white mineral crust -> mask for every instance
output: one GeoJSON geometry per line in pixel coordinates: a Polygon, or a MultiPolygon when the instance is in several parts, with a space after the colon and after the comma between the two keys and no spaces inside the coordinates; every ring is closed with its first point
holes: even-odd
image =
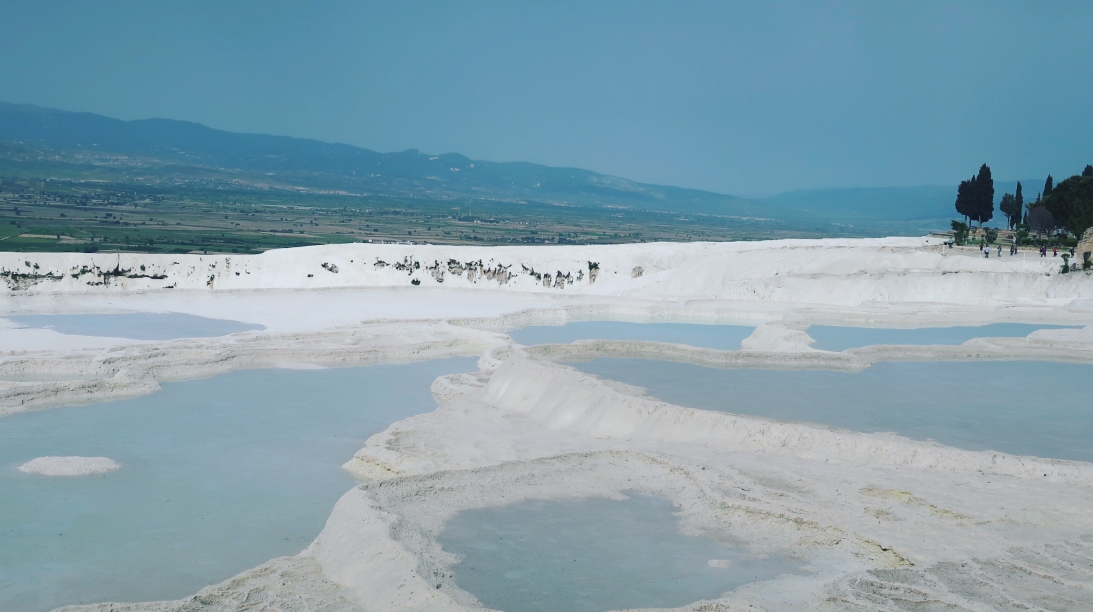
{"type": "MultiPolygon", "coordinates": [[[[260,255],[0,254],[0,270],[40,270],[10,277],[0,314],[80,312],[176,312],[261,323],[266,330],[227,337],[104,346],[100,340],[62,340],[45,331],[0,327],[0,415],[154,393],[163,381],[199,378],[241,368],[363,365],[478,355],[479,372],[440,377],[431,387],[439,409],[397,422],[368,441],[344,466],[361,482],[335,505],[323,531],[297,558],[272,560],[186,600],[141,604],[100,604],[81,608],[93,612],[237,610],[242,601],[299,610],[482,610],[481,603],[453,580],[454,559],[436,540],[446,521],[461,510],[511,504],[524,500],[622,496],[633,490],[668,497],[677,505],[682,532],[736,542],[750,555],[780,554],[800,562],[800,572],[730,590],[715,601],[693,603],[684,610],[888,610],[1093,609],[1093,464],[965,450],[884,433],[863,433],[806,423],[679,407],[645,396],[641,389],[596,378],[561,363],[605,357],[664,359],[718,367],[816,368],[855,371],[892,360],[1052,360],[1093,365],[1093,274],[1060,272],[1061,260],[1029,253],[985,259],[975,248],[947,248],[939,237],[713,243],[511,247],[349,244],[270,251],[260,255]],[[598,340],[523,348],[503,333],[522,327],[594,320],[751,325],[757,329],[736,352],[663,343],[598,340]],[[909,328],[1004,322],[1037,323],[1083,327],[1037,331],[1025,338],[976,339],[957,346],[878,346],[835,352],[814,349],[806,329],[813,324],[909,328]],[[145,268],[149,276],[101,275],[101,271],[145,268]]],[[[118,468],[110,459],[42,457],[19,468],[40,473],[79,474],[118,468]]]]}
{"type": "Polygon", "coordinates": [[[44,456],[32,460],[18,467],[21,472],[51,476],[84,476],[104,473],[120,469],[120,464],[111,459],[104,457],[61,456],[44,456]]]}

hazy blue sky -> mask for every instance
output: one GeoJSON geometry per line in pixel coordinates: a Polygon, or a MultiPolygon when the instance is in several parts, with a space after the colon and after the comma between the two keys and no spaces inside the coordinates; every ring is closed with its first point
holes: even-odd
{"type": "Polygon", "coordinates": [[[952,184],[988,161],[996,177],[1019,178],[1074,174],[1093,158],[1093,2],[716,2],[455,2],[449,3],[281,2],[187,2],[0,2],[0,100],[95,112],[127,119],[154,117],[186,119],[223,129],[319,138],[385,151],[415,148],[434,153],[461,152],[474,158],[578,166],[634,179],[752,195],[805,187],[952,184]]]}

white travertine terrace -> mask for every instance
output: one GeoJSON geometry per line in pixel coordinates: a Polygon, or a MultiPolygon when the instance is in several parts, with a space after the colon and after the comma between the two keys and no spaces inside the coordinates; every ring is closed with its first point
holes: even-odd
{"type": "Polygon", "coordinates": [[[481,605],[451,579],[452,558],[435,541],[445,520],[460,510],[537,499],[620,495],[629,489],[664,495],[678,504],[683,531],[740,542],[755,554],[777,552],[799,561],[805,572],[743,587],[689,610],[1089,609],[1093,601],[1093,464],[963,450],[904,438],[673,406],[557,363],[603,356],[673,359],[717,367],[829,368],[856,371],[882,360],[1050,359],[1093,364],[1093,275],[1058,272],[1062,260],[1026,254],[985,259],[974,249],[947,249],[938,237],[888,239],[541,247],[468,247],[354,244],[274,251],[262,255],[0,254],[0,276],[8,286],[0,304],[5,313],[172,311],[259,323],[268,329],[218,338],[150,343],[60,337],[51,331],[0,328],[0,415],[154,392],[160,382],[255,367],[345,366],[478,354],[480,372],[439,378],[432,387],[439,409],[399,422],[372,438],[344,466],[362,482],[338,501],[323,532],[297,557],[274,560],[182,601],[141,604],[100,604],[84,610],[236,610],[246,606],[317,610],[476,610],[481,605]],[[738,352],[657,343],[601,341],[526,348],[514,345],[503,332],[522,326],[592,319],[748,324],[758,328],[738,352]],[[838,353],[814,350],[805,331],[810,323],[913,327],[995,322],[1052,323],[1087,327],[1034,332],[1027,338],[977,339],[958,346],[870,347],[838,353]]]}

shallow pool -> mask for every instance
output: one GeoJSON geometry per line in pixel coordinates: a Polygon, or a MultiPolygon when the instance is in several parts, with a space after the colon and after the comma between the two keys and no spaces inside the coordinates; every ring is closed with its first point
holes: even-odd
{"type": "Polygon", "coordinates": [[[123,313],[119,314],[66,314],[44,315],[13,315],[4,318],[27,327],[51,329],[63,334],[123,338],[141,340],[162,340],[198,337],[215,337],[239,332],[265,329],[260,325],[231,320],[207,318],[183,313],[123,313]]]}
{"type": "Polygon", "coordinates": [[[60,605],[106,601],[148,601],[183,597],[277,556],[296,554],[312,541],[325,523],[336,500],[355,484],[350,475],[339,468],[368,438],[397,420],[436,409],[428,387],[439,374],[476,370],[475,358],[459,358],[410,364],[310,371],[278,370],[239,371],[208,379],[165,384],[160,392],[136,399],[18,414],[0,420],[0,611],[50,610],[60,605]],[[67,478],[30,475],[17,471],[16,466],[43,455],[107,456],[121,463],[121,470],[96,476],[67,478]]]}
{"type": "Polygon", "coordinates": [[[741,342],[755,330],[752,326],[690,324],[670,323],[637,323],[602,321],[571,322],[560,326],[534,326],[508,332],[509,336],[518,343],[527,346],[542,344],[566,344],[582,339],[592,339],[650,341],[683,344],[699,347],[726,350],[737,350],[741,348],[741,342]]]}
{"type": "Polygon", "coordinates": [[[506,612],[601,611],[634,608],[678,607],[703,599],[715,598],[737,586],[797,571],[799,564],[782,557],[751,558],[742,548],[703,537],[682,535],[670,499],[645,494],[628,493],[629,498],[621,501],[596,498],[555,501],[529,501],[508,506],[462,511],[448,522],[438,539],[445,551],[463,557],[453,568],[456,585],[476,596],[486,607],[506,612]]]}
{"type": "Polygon", "coordinates": [[[1093,374],[1092,365],[1045,362],[884,362],[857,373],[808,370],[718,369],[665,361],[632,359],[598,359],[572,365],[591,374],[647,388],[648,394],[677,405],[790,420],[811,422],[865,432],[889,431],[920,440],[930,439],[959,448],[1093,462],[1093,374]]]}
{"type": "Polygon", "coordinates": [[[1067,326],[1007,323],[998,323],[979,326],[938,327],[910,329],[849,327],[813,325],[806,330],[809,335],[817,341],[811,347],[829,351],[842,351],[848,349],[880,344],[905,345],[958,345],[974,338],[1001,337],[1024,337],[1037,330],[1067,328],[1067,326]]]}

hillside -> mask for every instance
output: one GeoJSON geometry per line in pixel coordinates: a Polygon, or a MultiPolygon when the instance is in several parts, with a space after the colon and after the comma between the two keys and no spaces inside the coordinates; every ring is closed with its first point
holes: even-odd
{"type": "MultiPolygon", "coordinates": [[[[796,190],[757,200],[768,206],[768,210],[778,211],[787,216],[792,215],[811,219],[847,222],[903,222],[926,221],[947,225],[947,221],[956,217],[954,203],[956,186],[930,185],[899,187],[839,188],[796,190]]],[[[1018,181],[995,181],[995,215],[991,225],[1004,224],[1004,215],[996,208],[1004,193],[1014,193],[1018,181]]],[[[1022,181],[1026,194],[1035,194],[1035,188],[1043,182],[1032,179],[1022,181]]]]}
{"type": "Polygon", "coordinates": [[[0,141],[7,141],[9,162],[36,163],[49,162],[59,170],[75,174],[111,171],[119,178],[234,181],[263,186],[406,196],[473,198],[575,205],[623,206],[637,210],[746,216],[762,216],[760,204],[738,197],[685,188],[645,184],[576,168],[558,168],[523,162],[503,163],[475,160],[456,153],[432,155],[412,149],[393,153],[382,153],[354,146],[280,136],[232,133],[189,122],[164,119],[124,121],[99,115],[0,102],[0,141]],[[25,148],[15,151],[10,144],[20,144],[25,148]]]}
{"type": "MultiPolygon", "coordinates": [[[[662,240],[731,240],[794,237],[920,235],[949,227],[956,186],[879,187],[796,190],[769,197],[750,199],[693,189],[642,183],[581,169],[552,167],[531,163],[478,161],[456,153],[434,155],[415,150],[383,153],[350,145],[281,136],[234,133],[184,121],[157,119],[125,121],[99,115],[0,102],[0,193],[0,239],[12,250],[141,250],[159,252],[222,250],[257,252],[270,248],[362,240],[505,244],[604,243],[662,240]]],[[[1015,184],[998,181],[996,199],[1015,184]]],[[[1024,181],[1029,195],[1038,181],[1024,181]]]]}

